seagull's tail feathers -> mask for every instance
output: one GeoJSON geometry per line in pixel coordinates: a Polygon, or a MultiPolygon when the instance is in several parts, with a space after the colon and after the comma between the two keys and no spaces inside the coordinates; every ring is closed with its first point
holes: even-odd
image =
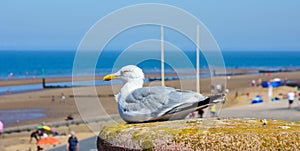
{"type": "Polygon", "coordinates": [[[210,104],[213,103],[218,103],[223,101],[223,100],[222,98],[226,95],[224,94],[216,94],[218,95],[214,95],[206,98],[205,100],[198,102],[197,109],[198,110],[205,108],[210,104]]]}
{"type": "Polygon", "coordinates": [[[177,114],[183,111],[188,113],[202,109],[203,109],[209,106],[209,104],[214,103],[219,101],[217,100],[225,95],[224,94],[220,94],[212,96],[206,98],[203,100],[198,100],[200,101],[192,104],[182,104],[171,109],[164,114],[172,114],[176,113],[177,114]]]}
{"type": "Polygon", "coordinates": [[[152,119],[151,121],[163,120],[167,120],[184,119],[189,113],[203,109],[207,107],[212,103],[221,102],[217,100],[222,100],[221,98],[225,96],[224,94],[217,94],[219,95],[210,96],[203,100],[198,100],[200,101],[192,104],[188,104],[179,106],[177,106],[171,109],[165,113],[158,117],[152,119]]]}
{"type": "Polygon", "coordinates": [[[225,94],[216,94],[218,95],[211,96],[209,97],[210,101],[210,103],[217,103],[225,101],[224,100],[225,94]]]}

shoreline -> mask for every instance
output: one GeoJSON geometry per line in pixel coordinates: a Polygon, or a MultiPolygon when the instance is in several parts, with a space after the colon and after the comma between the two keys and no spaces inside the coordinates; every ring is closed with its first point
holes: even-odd
{"type": "MultiPolygon", "coordinates": [[[[15,77],[11,78],[5,77],[0,77],[0,85],[3,86],[21,85],[30,84],[38,84],[42,83],[42,79],[45,78],[47,83],[63,82],[67,82],[72,81],[73,75],[59,75],[55,76],[48,76],[42,77],[44,76],[32,77],[19,77],[21,78],[15,77]]],[[[255,74],[258,74],[260,69],[255,67],[250,67],[248,68],[244,67],[240,68],[236,68],[232,67],[233,68],[226,68],[226,74],[233,75],[255,74]]],[[[104,76],[104,74],[94,74],[97,76],[83,76],[85,75],[79,76],[73,76],[75,77],[77,81],[97,80],[101,80],[104,76]]],[[[160,76],[162,74],[159,72],[145,72],[145,78],[160,76]]],[[[182,75],[193,76],[193,74],[189,74],[177,73],[173,71],[172,72],[168,72],[164,74],[167,76],[171,76],[182,75]]],[[[208,69],[200,69],[200,73],[208,73],[213,72],[208,69]]],[[[223,76],[223,72],[218,73],[218,70],[216,70],[218,76],[223,76]]],[[[195,69],[184,69],[184,70],[188,71],[192,71],[195,69]]],[[[296,71],[299,68],[295,68],[296,71]]]]}
{"type": "MultiPolygon", "coordinates": [[[[93,86],[95,83],[95,86],[104,85],[109,85],[114,83],[107,83],[102,81],[103,76],[98,76],[94,77],[90,76],[78,76],[74,77],[70,76],[64,76],[60,77],[35,78],[33,79],[31,78],[26,78],[6,80],[0,80],[0,95],[4,95],[22,93],[35,91],[39,91],[50,88],[65,88],[81,86],[93,86]],[[77,85],[73,85],[72,81],[77,83],[77,85]],[[45,81],[45,86],[44,84],[45,81]]],[[[207,78],[211,78],[211,75],[214,75],[215,77],[228,76],[246,75],[255,74],[269,74],[274,72],[266,73],[265,72],[261,73],[259,69],[245,68],[239,68],[237,69],[228,69],[224,72],[223,70],[217,70],[209,71],[211,70],[206,70],[199,72],[201,73],[205,72],[206,75],[200,75],[201,79],[207,78]]],[[[188,79],[195,79],[196,77],[188,72],[188,74],[184,73],[179,73],[173,72],[175,73],[165,73],[165,81],[177,80],[188,79]]],[[[145,73],[145,82],[160,81],[160,73],[145,73]]],[[[284,70],[279,70],[281,71],[276,73],[299,71],[295,69],[290,71],[284,70]]],[[[115,83],[118,84],[120,83],[115,83]]]]}
{"type": "MultiPolygon", "coordinates": [[[[70,76],[65,76],[61,77],[33,78],[35,79],[29,78],[16,79],[6,80],[0,80],[0,95],[5,95],[21,93],[36,91],[39,91],[50,88],[65,88],[81,86],[93,86],[94,83],[95,86],[108,85],[113,84],[109,82],[105,82],[102,80],[103,76],[98,76],[94,77],[90,76],[78,76],[74,77],[70,76]],[[73,85],[72,81],[77,83],[77,85],[73,85]]],[[[200,78],[210,78],[209,74],[216,74],[216,76],[224,76],[224,74],[229,76],[234,75],[240,75],[253,74],[253,70],[247,69],[229,69],[227,73],[221,72],[213,73],[209,73],[209,70],[201,71],[206,73],[206,75],[200,75],[200,78]]],[[[166,81],[186,79],[195,79],[196,77],[189,72],[185,73],[177,73],[166,73],[165,80],[166,81]]],[[[160,81],[160,73],[145,73],[145,82],[160,81]]],[[[118,84],[120,83],[115,83],[118,84]]]]}
{"type": "MultiPolygon", "coordinates": [[[[11,77],[13,78],[5,77],[0,77],[0,85],[3,86],[17,85],[30,84],[36,84],[41,83],[41,82],[43,78],[47,79],[47,82],[55,83],[56,82],[65,82],[72,81],[72,77],[76,77],[76,79],[81,81],[92,80],[102,80],[105,74],[95,74],[95,76],[87,75],[74,76],[72,75],[55,75],[49,76],[27,77],[11,77]]],[[[286,69],[291,67],[289,67],[276,70],[277,68],[269,70],[264,68],[262,69],[254,67],[248,67],[250,68],[245,67],[241,68],[235,68],[231,68],[221,69],[221,73],[216,70],[216,76],[244,75],[251,74],[260,74],[275,73],[296,72],[300,71],[300,67],[293,68],[291,69],[286,69]],[[226,70],[226,72],[222,71],[226,70]]],[[[180,72],[180,68],[178,73],[174,72],[176,71],[166,72],[165,75],[184,75],[191,76],[195,74],[185,74],[182,72],[180,72]]],[[[145,73],[145,78],[147,78],[155,76],[159,76],[162,74],[159,72],[152,72],[148,73],[145,73]]],[[[203,73],[210,74],[214,72],[206,68],[207,69],[201,69],[199,73],[203,73]]],[[[191,71],[196,71],[193,69],[194,70],[189,69],[183,69],[188,73],[191,71]]]]}

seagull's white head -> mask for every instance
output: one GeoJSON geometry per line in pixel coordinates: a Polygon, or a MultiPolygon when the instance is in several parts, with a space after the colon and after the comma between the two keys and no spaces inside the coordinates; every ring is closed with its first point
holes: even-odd
{"type": "Polygon", "coordinates": [[[142,70],[138,67],[134,65],[127,65],[123,67],[120,70],[115,73],[106,75],[103,79],[105,81],[107,81],[118,78],[122,80],[122,81],[126,83],[126,82],[142,80],[144,79],[144,74],[142,70]]]}

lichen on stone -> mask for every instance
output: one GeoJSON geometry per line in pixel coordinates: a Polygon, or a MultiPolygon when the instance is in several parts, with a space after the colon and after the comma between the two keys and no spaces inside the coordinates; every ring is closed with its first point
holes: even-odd
{"type": "Polygon", "coordinates": [[[247,118],[243,119],[205,119],[210,121],[205,123],[205,120],[183,120],[173,121],[157,122],[133,124],[129,124],[123,123],[104,127],[100,133],[100,138],[111,143],[112,146],[123,146],[134,149],[149,150],[156,149],[156,147],[164,147],[164,149],[176,148],[177,149],[187,148],[193,150],[294,150],[300,148],[300,121],[295,122],[278,120],[267,120],[267,125],[264,126],[261,119],[247,118]],[[288,129],[283,129],[279,126],[288,126],[288,129]]]}

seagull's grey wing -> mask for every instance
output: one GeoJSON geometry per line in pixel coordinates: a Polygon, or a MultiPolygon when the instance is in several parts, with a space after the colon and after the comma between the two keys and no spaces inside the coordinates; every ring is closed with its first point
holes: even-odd
{"type": "Polygon", "coordinates": [[[173,96],[169,98],[170,100],[170,102],[175,102],[179,99],[180,101],[177,106],[167,111],[165,114],[172,114],[174,113],[183,111],[188,109],[195,108],[199,106],[203,106],[204,105],[209,104],[209,98],[202,95],[198,93],[191,91],[184,90],[180,90],[176,89],[178,90],[171,92],[170,96],[173,96]]]}
{"type": "Polygon", "coordinates": [[[155,87],[146,87],[140,88],[134,91],[129,95],[126,97],[125,101],[122,105],[122,108],[129,112],[134,111],[142,111],[146,113],[151,113],[156,110],[167,104],[168,104],[169,98],[168,100],[168,96],[172,91],[176,90],[175,89],[167,87],[157,86],[153,86],[155,87]]]}
{"type": "Polygon", "coordinates": [[[144,117],[147,117],[147,120],[156,119],[161,116],[165,114],[170,114],[184,110],[193,107],[197,107],[198,103],[206,99],[207,98],[198,93],[192,91],[188,91],[178,90],[173,88],[160,86],[156,86],[154,87],[144,87],[136,90],[128,96],[125,101],[122,105],[126,115],[126,111],[129,115],[131,112],[135,112],[135,115],[139,115],[143,114],[144,117]]]}
{"type": "MultiPolygon", "coordinates": [[[[159,117],[165,119],[171,118],[174,119],[180,119],[184,118],[190,113],[194,111],[200,106],[203,108],[203,105],[207,105],[209,102],[209,98],[202,95],[198,93],[191,91],[184,90],[174,89],[175,90],[168,94],[168,98],[170,106],[169,107],[165,106],[162,106],[162,108],[152,113],[155,117],[159,117]]],[[[155,118],[158,119],[160,118],[155,118]]]]}

